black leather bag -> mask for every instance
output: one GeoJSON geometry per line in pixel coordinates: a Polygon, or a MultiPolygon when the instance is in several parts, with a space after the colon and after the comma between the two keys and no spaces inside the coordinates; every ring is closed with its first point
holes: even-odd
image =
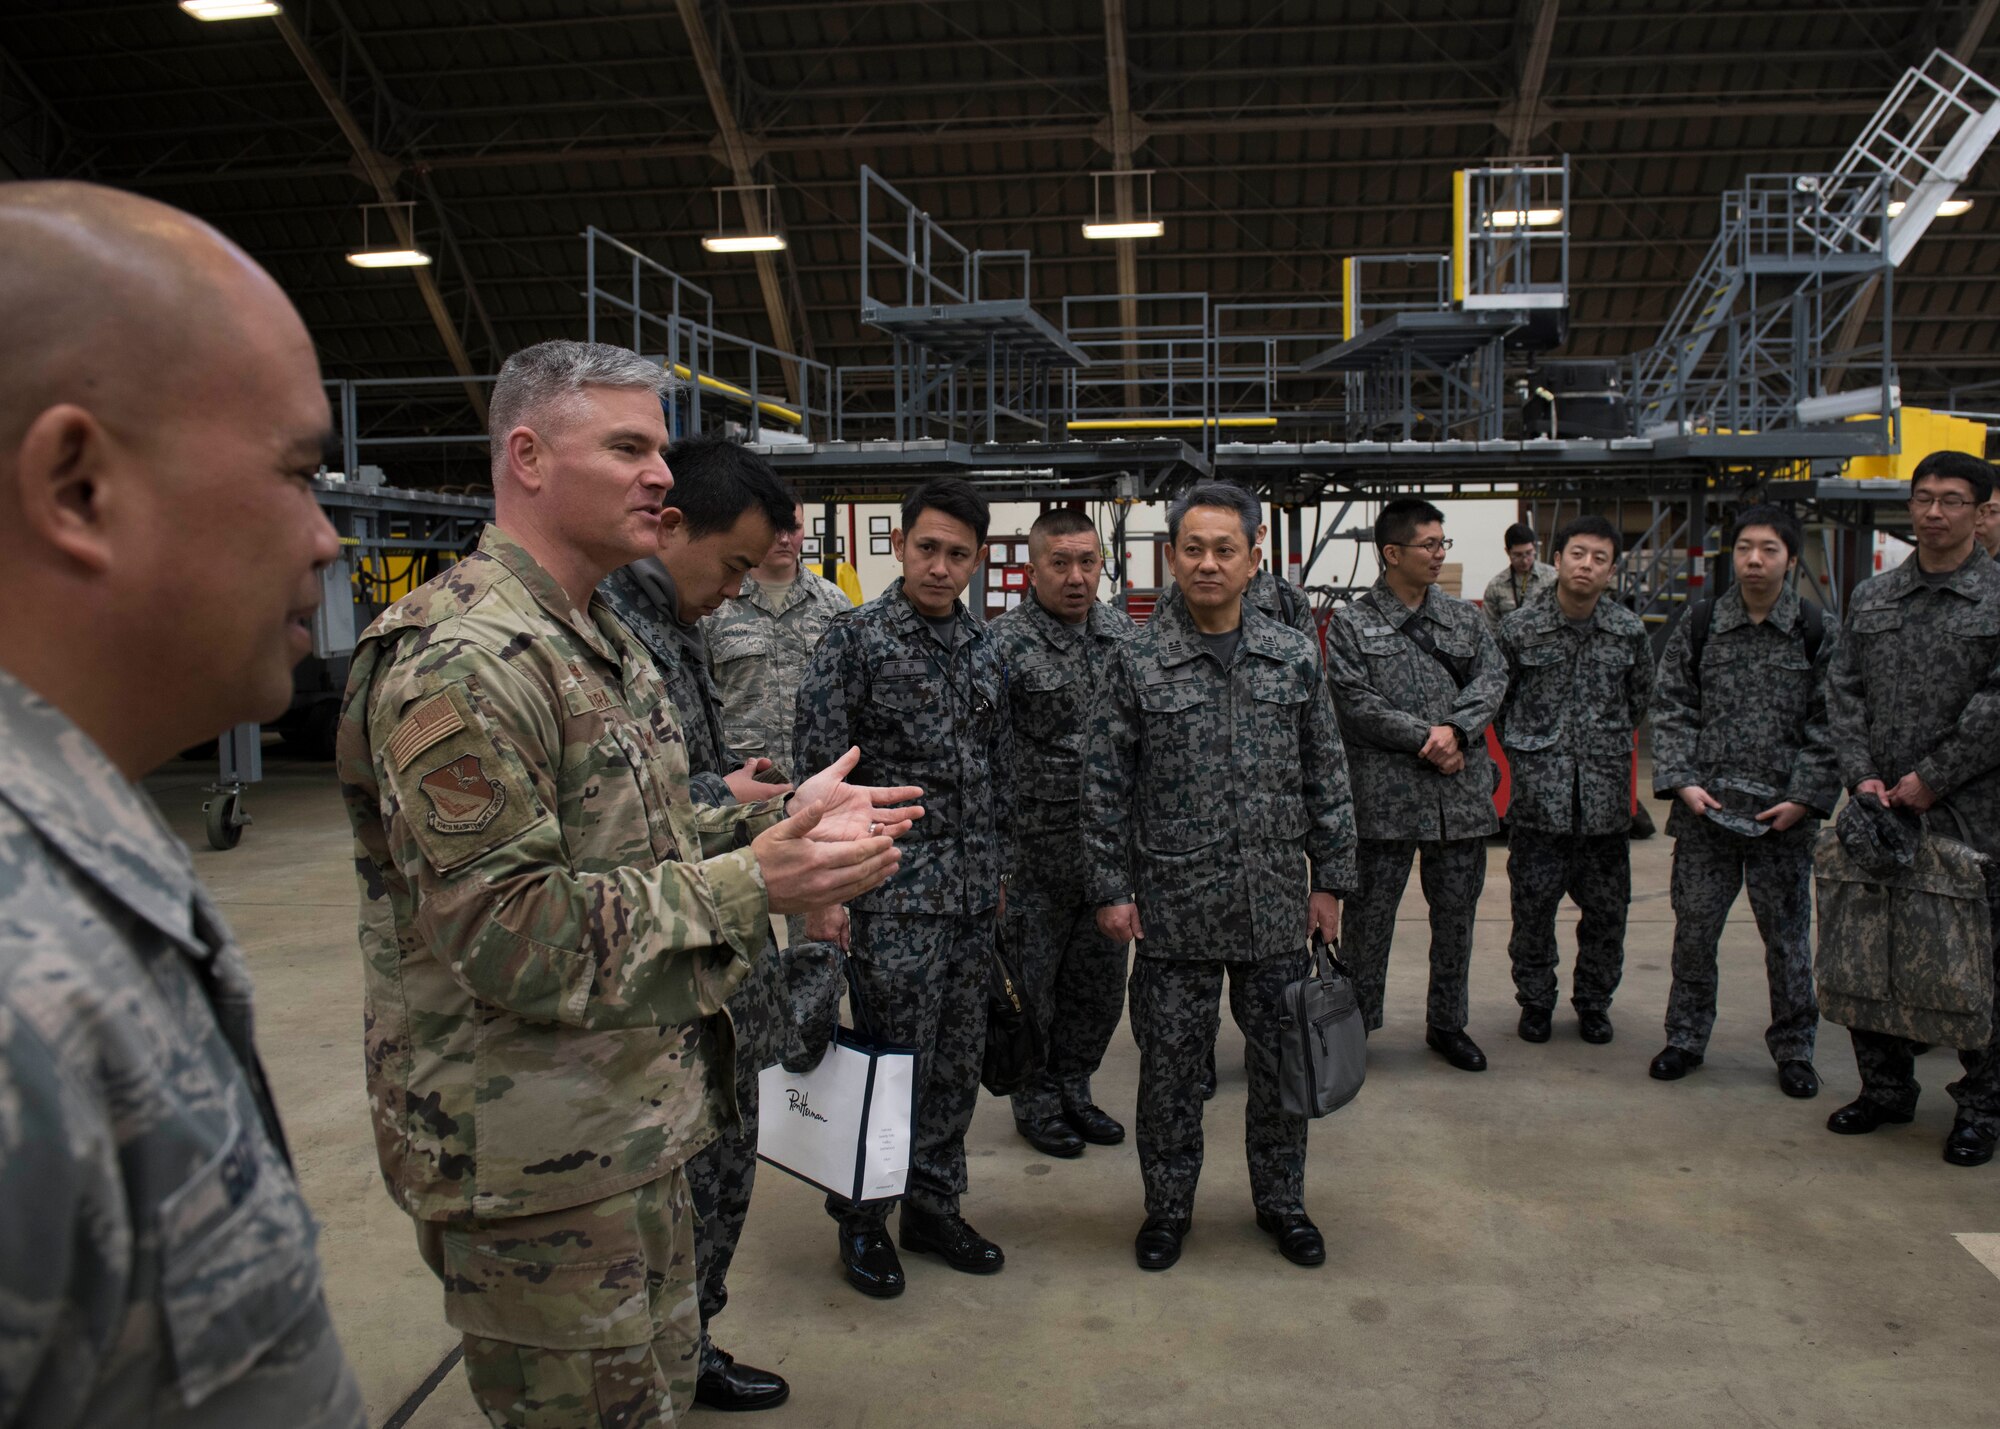
{"type": "Polygon", "coordinates": [[[1019,967],[1007,954],[1003,939],[996,925],[990,954],[987,1032],[981,1075],[982,1085],[996,1097],[1021,1091],[1046,1063],[1046,1038],[1033,1012],[1019,967]]]}
{"type": "Polygon", "coordinates": [[[1315,934],[1306,977],[1287,986],[1282,995],[1279,1027],[1281,1107],[1287,1114],[1312,1118],[1324,1116],[1351,1102],[1362,1086],[1366,1072],[1366,1032],[1348,971],[1339,960],[1337,943],[1331,949],[1315,934]]]}

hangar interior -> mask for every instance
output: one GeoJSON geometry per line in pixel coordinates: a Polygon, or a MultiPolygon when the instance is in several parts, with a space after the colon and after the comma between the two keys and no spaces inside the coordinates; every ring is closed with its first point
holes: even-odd
{"type": "MultiPolygon", "coordinates": [[[[447,1361],[455,1337],[368,1154],[346,831],[325,759],[353,639],[377,611],[466,551],[490,509],[485,395],[508,352],[554,336],[630,344],[682,378],[674,430],[735,432],[766,455],[808,504],[823,560],[851,565],[866,596],[893,577],[871,524],[927,475],[966,475],[995,501],[998,533],[1055,504],[1087,508],[1110,547],[1113,598],[1142,618],[1158,594],[1163,502],[1209,476],[1246,483],[1268,504],[1269,561],[1330,609],[1373,579],[1369,518],[1391,496],[1421,494],[1445,506],[1468,598],[1501,566],[1501,527],[1604,512],[1626,536],[1616,592],[1663,640],[1684,607],[1727,575],[1716,547],[1740,504],[1772,497],[1807,518],[1802,580],[1832,615],[1906,528],[1907,474],[1932,449],[1988,450],[2000,420],[2000,4],[1987,0],[1822,5],[1559,0],[1032,4],[1003,0],[301,0],[223,21],[166,0],[25,0],[0,24],[0,176],[86,178],[173,202],[240,242],[291,294],[318,344],[338,441],[317,489],[344,542],[282,731],[236,730],[213,776],[191,759],[154,783],[253,958],[273,1076],[324,1237],[331,1299],[377,1424],[481,1423],[447,1361]]],[[[1223,1208],[1240,1202],[1241,1071],[1225,1050],[1205,1198],[1216,1249],[1161,1279],[1131,1273],[1138,1182],[1129,1146],[1052,1166],[982,1105],[969,1205],[1016,1262],[990,1284],[919,1275],[896,1306],[861,1304],[839,1282],[816,1198],[775,1173],[762,1178],[726,1326],[731,1347],[796,1384],[772,1423],[1316,1423],[1343,1411],[1397,1423],[1850,1423],[1987,1416],[2000,1235],[1988,1190],[1925,1153],[1949,1108],[1934,1095],[1914,1128],[1849,1145],[1772,1092],[1757,1029],[1763,973],[1746,904],[1724,938],[1723,1018],[1702,1080],[1664,1089],[1644,1077],[1671,941],[1667,839],[1637,845],[1622,1037],[1611,1049],[1512,1043],[1501,860],[1481,905],[1473,1019],[1493,1035],[1494,1073],[1470,1085],[1421,1050],[1421,954],[1400,957],[1367,1094],[1316,1131],[1308,1192],[1332,1243],[1325,1272],[1301,1278],[1223,1208]]],[[[1122,1032],[1101,1080],[1129,1109],[1138,1058],[1122,1032]]],[[[1854,1081],[1843,1031],[1823,1027],[1820,1065],[1833,1090],[1854,1081]]],[[[980,612],[1010,579],[1003,555],[967,597],[980,612]]],[[[1411,895],[1398,946],[1421,944],[1423,906],[1411,895]]]]}

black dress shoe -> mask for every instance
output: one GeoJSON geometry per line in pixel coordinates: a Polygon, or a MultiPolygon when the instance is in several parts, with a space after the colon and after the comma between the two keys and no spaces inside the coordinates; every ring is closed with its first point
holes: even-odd
{"type": "Polygon", "coordinates": [[[906,1202],[902,1208],[898,1239],[902,1249],[937,1254],[953,1269],[972,1274],[992,1274],[1004,1266],[1004,1254],[998,1246],[982,1237],[960,1216],[935,1216],[917,1209],[906,1202]]]}
{"type": "Polygon", "coordinates": [[[1942,1158],[1949,1164],[1968,1168],[1982,1165],[1991,1160],[1994,1153],[1995,1138],[1992,1133],[1984,1132],[1960,1118],[1955,1123],[1944,1145],[1942,1158]]]}
{"type": "Polygon", "coordinates": [[[1140,1269],[1150,1271],[1164,1270],[1174,1265],[1181,1256],[1182,1243],[1190,1227],[1190,1220],[1149,1217],[1143,1224],[1135,1240],[1135,1258],[1140,1269]]]}
{"type": "Polygon", "coordinates": [[[1857,1100],[1836,1110],[1828,1118],[1827,1129],[1837,1134],[1855,1135],[1872,1133],[1884,1124],[1903,1124],[1913,1121],[1913,1111],[1894,1113],[1864,1099],[1857,1100]]]}
{"type": "Polygon", "coordinates": [[[1485,1054],[1462,1029],[1447,1029],[1431,1026],[1426,1030],[1426,1043],[1432,1049],[1438,1052],[1455,1068],[1469,1072],[1479,1072],[1487,1069],[1487,1060],[1485,1054]]]}
{"type": "Polygon", "coordinates": [[[774,1373],[737,1363],[726,1353],[711,1348],[697,1382],[694,1402],[710,1408],[726,1411],[753,1411],[771,1408],[784,1403],[790,1393],[787,1381],[774,1373]]]}
{"type": "Polygon", "coordinates": [[[1653,1059],[1649,1066],[1649,1075],[1656,1080],[1666,1081],[1679,1080],[1704,1062],[1704,1056],[1670,1044],[1653,1059]]]}
{"type": "Polygon", "coordinates": [[[1547,1043],[1551,1038],[1552,1014],[1550,1009],[1531,1007],[1523,1007],[1520,1014],[1518,1032],[1521,1039],[1533,1043],[1547,1043]]]}
{"type": "Polygon", "coordinates": [[[862,1293],[879,1298],[892,1298],[904,1292],[905,1280],[900,1260],[883,1227],[851,1231],[843,1229],[840,1236],[840,1253],[847,1280],[862,1293]]]}
{"type": "Polygon", "coordinates": [[[1820,1081],[1813,1066],[1808,1060],[1793,1059],[1780,1063],[1777,1073],[1780,1088],[1788,1096],[1800,1099],[1810,1099],[1817,1096],[1820,1090],[1820,1081]]]}
{"type": "Polygon", "coordinates": [[[1065,1119],[1057,1116],[1052,1116],[1033,1122],[1016,1120],[1017,1132],[1034,1148],[1049,1156],[1065,1159],[1081,1156],[1085,1149],[1085,1142],[1065,1119]]]}
{"type": "Polygon", "coordinates": [[[1078,1105],[1065,1107],[1063,1115],[1069,1126],[1087,1143],[1107,1146],[1120,1144],[1126,1136],[1125,1127],[1094,1104],[1086,1102],[1078,1105]]]}
{"type": "Polygon", "coordinates": [[[1597,1045],[1608,1044],[1613,1038],[1613,1028],[1607,1013],[1600,1010],[1580,1011],[1578,1012],[1579,1034],[1585,1042],[1597,1045]]]}
{"type": "Polygon", "coordinates": [[[1275,1238],[1280,1252],[1294,1264],[1310,1267],[1322,1264],[1325,1259],[1325,1246],[1322,1234],[1307,1215],[1302,1212],[1278,1215],[1259,1210],[1255,1218],[1259,1228],[1275,1238]]]}

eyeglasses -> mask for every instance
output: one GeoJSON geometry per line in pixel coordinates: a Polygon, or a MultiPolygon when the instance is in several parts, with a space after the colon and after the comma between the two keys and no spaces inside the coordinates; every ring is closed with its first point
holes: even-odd
{"type": "Polygon", "coordinates": [[[1956,514],[1978,504],[1972,500],[1953,493],[1941,495],[1912,495],[1908,500],[1908,507],[1915,512],[1934,507],[1947,514],[1956,514]]]}
{"type": "Polygon", "coordinates": [[[1394,545],[1407,549],[1418,549],[1433,555],[1449,552],[1454,547],[1454,541],[1447,538],[1433,538],[1423,542],[1413,543],[1385,543],[1385,545],[1394,545]]]}

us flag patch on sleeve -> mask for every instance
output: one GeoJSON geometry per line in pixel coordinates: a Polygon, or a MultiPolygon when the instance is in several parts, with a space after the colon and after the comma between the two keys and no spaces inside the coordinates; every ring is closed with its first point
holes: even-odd
{"type": "Polygon", "coordinates": [[[391,736],[388,752],[394,768],[399,771],[405,768],[421,753],[441,740],[466,728],[465,722],[451,701],[448,692],[442,692],[419,705],[409,713],[391,736]]]}

